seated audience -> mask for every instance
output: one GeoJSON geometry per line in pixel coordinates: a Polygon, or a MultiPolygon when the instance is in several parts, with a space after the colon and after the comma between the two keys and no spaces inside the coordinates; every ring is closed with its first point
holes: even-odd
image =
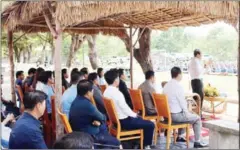
{"type": "MultiPolygon", "coordinates": [[[[6,117],[3,117],[10,113],[13,113],[15,117],[19,115],[20,115],[19,108],[15,106],[15,104],[10,100],[6,100],[3,96],[2,89],[2,85],[1,88],[1,104],[4,104],[0,106],[5,106],[5,109],[4,107],[1,107],[1,112],[2,118],[0,119],[4,119],[6,117]],[[4,108],[4,110],[2,109],[4,108]]],[[[4,82],[3,79],[3,75],[1,75],[1,86],[4,82]]]]}
{"type": "Polygon", "coordinates": [[[49,119],[51,119],[52,108],[51,107],[51,97],[54,96],[54,91],[52,87],[52,86],[54,83],[53,79],[53,75],[52,71],[44,71],[43,73],[42,71],[38,77],[38,81],[36,86],[36,90],[38,90],[44,92],[47,96],[46,102],[47,110],[47,111],[49,115],[49,119]]]}
{"type": "Polygon", "coordinates": [[[11,130],[11,128],[7,127],[7,124],[10,122],[15,122],[15,119],[13,114],[8,114],[6,118],[1,122],[1,143],[2,147],[7,149],[8,147],[9,149],[9,141],[11,130]]]}
{"type": "Polygon", "coordinates": [[[78,72],[74,73],[71,76],[71,85],[64,93],[62,97],[62,108],[63,114],[64,112],[67,116],[68,117],[69,117],[69,113],[72,102],[74,101],[77,95],[77,85],[78,83],[81,79],[81,74],[78,72]]]}
{"type": "Polygon", "coordinates": [[[88,80],[86,79],[88,79],[88,75],[89,73],[88,68],[85,67],[81,69],[80,72],[84,75],[84,79],[88,80]]]}
{"type": "Polygon", "coordinates": [[[124,73],[124,69],[119,69],[118,71],[120,80],[119,87],[119,89],[122,93],[123,94],[126,101],[126,102],[131,109],[133,109],[132,101],[130,95],[128,88],[125,82],[126,78],[125,74],[124,73]]]}
{"type": "Polygon", "coordinates": [[[143,99],[145,107],[146,113],[146,115],[155,115],[157,114],[154,104],[152,97],[152,93],[155,93],[156,91],[154,84],[155,82],[155,76],[153,71],[147,71],[145,74],[145,79],[146,79],[139,87],[139,88],[142,92],[143,99]]]}
{"type": "Polygon", "coordinates": [[[35,73],[32,85],[33,89],[36,89],[37,80],[40,73],[46,70],[42,69],[44,68],[39,67],[38,69],[37,67],[36,73],[35,73]]]}
{"type": "Polygon", "coordinates": [[[68,81],[67,80],[68,76],[69,78],[67,71],[67,69],[62,69],[62,85],[65,89],[66,90],[70,85],[68,81]]]}
{"type": "Polygon", "coordinates": [[[42,132],[40,129],[41,124],[39,120],[38,120],[44,113],[46,106],[45,99],[46,101],[47,96],[46,94],[40,91],[33,91],[35,92],[30,92],[25,94],[24,96],[24,100],[23,102],[25,107],[25,111],[21,117],[16,121],[15,126],[14,126],[10,135],[9,145],[9,149],[47,149],[47,147],[44,141],[43,137],[42,132]]]}
{"type": "Polygon", "coordinates": [[[105,79],[109,86],[108,86],[103,95],[105,97],[110,99],[113,100],[116,110],[119,119],[121,124],[121,128],[127,130],[143,129],[144,135],[144,143],[145,149],[150,149],[150,145],[152,144],[153,134],[155,126],[153,122],[145,120],[144,120],[140,117],[134,112],[133,112],[127,104],[125,100],[124,96],[119,90],[117,87],[119,86],[119,76],[116,70],[111,70],[107,72],[106,72],[104,76],[105,76],[105,79]]]}
{"type": "Polygon", "coordinates": [[[93,149],[94,141],[91,135],[87,133],[81,132],[73,132],[68,134],[67,134],[62,137],[56,141],[53,147],[55,149],[93,149]]]}
{"type": "Polygon", "coordinates": [[[104,74],[103,68],[99,68],[97,69],[98,79],[99,85],[105,85],[104,74]]]}
{"type": "MultiPolygon", "coordinates": [[[[171,112],[172,122],[179,123],[188,123],[193,125],[193,128],[195,136],[194,148],[199,148],[204,147],[207,145],[202,143],[201,142],[201,127],[202,125],[201,120],[199,116],[188,111],[187,105],[187,101],[185,100],[184,91],[183,87],[179,84],[182,79],[182,73],[180,68],[178,67],[173,67],[171,70],[172,81],[171,79],[164,87],[163,91],[167,96],[170,109],[171,112]]],[[[180,141],[185,142],[184,136],[183,135],[185,131],[185,129],[180,129],[179,128],[177,141],[180,141]]]]}
{"type": "Polygon", "coordinates": [[[36,74],[36,69],[34,68],[30,68],[28,71],[28,75],[24,82],[24,86],[25,92],[29,92],[34,90],[32,86],[34,78],[35,72],[36,74]],[[25,90],[28,89],[28,91],[25,90]]]}
{"type": "Polygon", "coordinates": [[[91,98],[92,94],[92,89],[93,91],[92,85],[89,81],[85,80],[83,80],[78,83],[77,88],[78,95],[71,105],[69,117],[69,121],[71,125],[73,131],[79,131],[88,133],[92,135],[94,139],[95,142],[98,143],[107,145],[120,146],[120,142],[114,137],[109,134],[108,131],[107,127],[105,123],[106,121],[106,117],[100,112],[98,110],[91,102],[89,99],[91,98]]]}
{"type": "Polygon", "coordinates": [[[107,117],[108,117],[107,114],[104,104],[102,97],[103,97],[101,90],[99,87],[98,82],[98,77],[97,73],[90,73],[88,77],[88,81],[92,83],[93,85],[93,96],[97,106],[98,110],[107,117]]]}
{"type": "Polygon", "coordinates": [[[23,71],[17,71],[16,76],[16,83],[15,81],[16,85],[19,85],[22,89],[23,87],[24,73],[23,71]]]}

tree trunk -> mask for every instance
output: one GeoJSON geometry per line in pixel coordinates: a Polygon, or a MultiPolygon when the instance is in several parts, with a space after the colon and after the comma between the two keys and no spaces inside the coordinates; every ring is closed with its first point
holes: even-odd
{"type": "Polygon", "coordinates": [[[52,40],[50,41],[51,49],[51,55],[50,64],[52,65],[54,61],[54,52],[55,50],[54,45],[52,40]]]}
{"type": "Polygon", "coordinates": [[[16,48],[15,46],[15,57],[17,62],[20,63],[21,57],[21,49],[20,48],[16,48]]]}
{"type": "Polygon", "coordinates": [[[98,68],[98,61],[97,57],[96,44],[96,35],[90,35],[92,36],[88,36],[88,40],[89,52],[89,58],[91,65],[94,70],[98,68]]]}
{"type": "MultiPolygon", "coordinates": [[[[138,41],[139,43],[139,48],[134,48],[134,58],[137,60],[141,67],[144,73],[149,70],[153,70],[153,67],[150,55],[150,40],[151,30],[147,28],[145,28],[145,30],[142,28],[140,28],[138,32],[139,35],[139,37],[143,29],[144,31],[138,41]]],[[[119,37],[124,43],[128,52],[130,52],[130,46],[131,46],[129,42],[130,41],[129,38],[130,38],[126,31],[127,30],[123,31],[121,36],[119,37]]]]}
{"type": "Polygon", "coordinates": [[[27,61],[27,51],[25,49],[23,52],[23,63],[26,63],[27,61]]]}
{"type": "Polygon", "coordinates": [[[29,45],[28,49],[27,50],[27,63],[30,63],[31,55],[32,49],[32,45],[29,45]]]}
{"type": "Polygon", "coordinates": [[[76,56],[76,54],[79,49],[83,43],[86,38],[86,36],[82,36],[77,34],[73,34],[75,35],[72,35],[72,40],[71,44],[68,58],[66,64],[67,67],[70,68],[73,62],[74,56],[76,56]]]}
{"type": "Polygon", "coordinates": [[[137,60],[141,67],[144,73],[149,70],[153,70],[153,67],[150,54],[150,46],[151,40],[150,36],[151,34],[151,30],[147,28],[145,30],[143,29],[142,28],[139,30],[139,34],[140,34],[142,30],[144,30],[142,35],[139,40],[139,49],[135,49],[134,52],[134,56],[136,60],[137,60]]]}
{"type": "Polygon", "coordinates": [[[45,55],[46,44],[46,42],[43,46],[39,60],[41,65],[42,64],[44,63],[45,55]]]}

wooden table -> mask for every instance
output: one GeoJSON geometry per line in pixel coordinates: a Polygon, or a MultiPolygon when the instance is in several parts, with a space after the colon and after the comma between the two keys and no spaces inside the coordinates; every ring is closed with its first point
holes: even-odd
{"type": "MultiPolygon", "coordinates": [[[[224,104],[222,103],[226,102],[226,97],[206,97],[205,95],[204,100],[206,100],[211,103],[211,106],[213,114],[213,118],[215,118],[215,108],[221,104],[224,104]],[[214,106],[214,102],[219,102],[219,104],[215,105],[214,106]]],[[[225,110],[224,108],[223,112],[225,110]]]]}

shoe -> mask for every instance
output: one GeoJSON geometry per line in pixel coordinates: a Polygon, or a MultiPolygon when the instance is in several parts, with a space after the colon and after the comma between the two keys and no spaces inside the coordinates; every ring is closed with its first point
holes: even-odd
{"type": "Polygon", "coordinates": [[[177,137],[176,142],[186,142],[186,139],[182,137],[177,137]]]}
{"type": "Polygon", "coordinates": [[[201,148],[208,147],[208,144],[198,142],[194,142],[194,148],[201,148]]]}
{"type": "Polygon", "coordinates": [[[151,147],[149,146],[145,146],[144,150],[145,149],[151,149],[151,147]]]}

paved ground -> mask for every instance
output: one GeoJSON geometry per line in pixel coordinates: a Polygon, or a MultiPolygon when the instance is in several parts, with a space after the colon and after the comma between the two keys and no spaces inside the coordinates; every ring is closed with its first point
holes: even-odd
{"type": "MultiPolygon", "coordinates": [[[[162,134],[161,137],[158,138],[158,141],[156,146],[155,149],[166,149],[166,139],[162,134]]],[[[171,140],[170,149],[187,149],[186,143],[177,142],[175,145],[173,142],[173,137],[171,140]]],[[[209,137],[204,137],[203,140],[204,143],[209,143],[209,137]]],[[[193,147],[193,141],[191,141],[190,144],[189,149],[192,149],[193,147]]],[[[208,149],[208,147],[204,148],[207,149],[208,149]]]]}

